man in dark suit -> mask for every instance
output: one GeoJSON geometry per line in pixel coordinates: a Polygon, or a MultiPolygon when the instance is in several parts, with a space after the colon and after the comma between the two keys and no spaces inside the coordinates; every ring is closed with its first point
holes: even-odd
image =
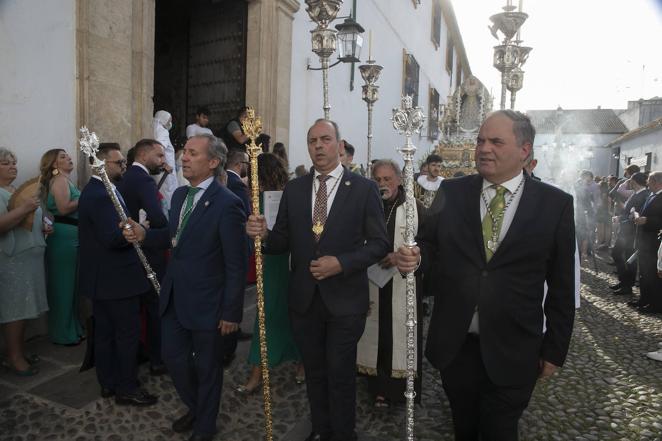
{"type": "MultiPolygon", "coordinates": [[[[162,173],[165,162],[165,152],[163,147],[158,141],[151,139],[142,139],[130,150],[133,154],[132,163],[117,186],[129,211],[129,216],[141,223],[146,221],[150,229],[163,229],[167,231],[168,223],[163,207],[160,201],[156,181],[151,177],[162,173]]],[[[161,355],[161,326],[158,308],[158,294],[152,289],[142,298],[142,304],[145,308],[147,329],[147,350],[150,361],[150,375],[164,375],[165,369],[161,355]]],[[[166,267],[166,253],[168,247],[145,248],[144,252],[159,281],[163,279],[166,267]]]]}
{"type": "Polygon", "coordinates": [[[635,230],[633,211],[640,212],[650,192],[646,187],[647,176],[643,173],[637,172],[631,176],[628,182],[628,187],[634,192],[627,200],[623,209],[617,217],[619,228],[615,245],[612,250],[612,254],[620,282],[612,287],[616,295],[624,294],[631,295],[635,280],[637,270],[635,265],[628,264],[627,261],[634,252],[635,230]]]}
{"type": "Polygon", "coordinates": [[[173,250],[161,287],[160,310],[162,320],[163,358],[179,395],[188,408],[188,412],[174,422],[172,427],[175,432],[184,432],[193,429],[192,441],[213,440],[219,408],[223,377],[220,363],[222,348],[219,337],[236,331],[242,318],[248,247],[245,231],[246,216],[239,198],[217,182],[216,176],[223,166],[227,150],[220,140],[210,135],[196,135],[187,140],[182,159],[183,174],[191,186],[178,188],[173,196],[170,214],[170,230],[167,236],[156,230],[145,230],[131,219],[131,230],[125,230],[125,237],[131,241],[142,241],[145,246],[162,246],[164,242],[172,242],[173,250]]]}
{"type": "Polygon", "coordinates": [[[249,189],[242,179],[246,177],[247,175],[249,163],[249,158],[247,153],[239,150],[233,150],[228,153],[228,159],[226,168],[227,174],[227,187],[230,190],[242,200],[247,215],[251,214],[251,201],[249,193],[249,189]]]}
{"type": "MultiPolygon", "coordinates": [[[[79,202],[79,243],[80,263],[78,284],[80,292],[91,299],[95,321],[94,340],[96,370],[102,397],[115,396],[116,403],[126,405],[152,405],[158,399],[138,387],[137,374],[137,358],[140,329],[140,299],[150,288],[148,280],[134,249],[124,238],[119,224],[120,219],[101,179],[94,174],[83,190],[79,202]]],[[[111,180],[117,182],[124,172],[126,163],[116,143],[101,147],[97,157],[104,160],[107,174],[111,180]]],[[[116,193],[126,212],[126,207],[115,188],[116,193]]]]}
{"type": "Polygon", "coordinates": [[[660,245],[659,232],[662,228],[662,172],[657,171],[650,174],[648,178],[648,186],[650,193],[641,210],[639,217],[635,216],[634,222],[637,227],[637,242],[640,276],[640,289],[641,295],[638,306],[640,311],[650,313],[662,313],[662,280],[657,275],[657,252],[660,245]]]}
{"type": "Polygon", "coordinates": [[[413,270],[421,263],[423,271],[439,272],[435,301],[427,339],[426,356],[440,372],[443,386],[451,405],[456,440],[516,440],[518,436],[518,420],[527,406],[538,377],[550,376],[564,362],[572,333],[574,314],[574,262],[575,242],[572,197],[559,189],[522,175],[523,164],[532,149],[535,131],[527,117],[519,112],[504,110],[490,114],[481,127],[477,140],[475,158],[479,174],[443,181],[423,233],[418,239],[420,249],[401,247],[398,251],[398,268],[403,274],[413,270]],[[549,292],[544,296],[545,281],[549,292]],[[546,332],[542,331],[546,316],[546,332]]]}
{"type": "Polygon", "coordinates": [[[289,182],[285,188],[273,230],[268,232],[264,216],[250,216],[247,228],[250,237],[260,236],[264,238],[265,252],[271,254],[291,253],[289,304],[290,315],[294,336],[302,356],[311,411],[313,431],[306,440],[352,441],[356,439],[355,429],[356,385],[356,358],[357,344],[363,332],[369,303],[367,268],[385,257],[389,249],[380,194],[375,183],[349,171],[340,164],[339,130],[335,122],[320,119],[310,128],[307,136],[308,148],[314,169],[311,173],[289,182]]]}
{"type": "MultiPolygon", "coordinates": [[[[234,149],[229,152],[226,166],[227,176],[227,188],[240,198],[243,204],[244,210],[248,216],[251,212],[251,201],[249,193],[249,188],[242,179],[247,176],[249,162],[249,158],[247,153],[241,150],[234,149]]],[[[236,332],[228,335],[223,338],[224,349],[223,360],[224,367],[228,367],[235,357],[238,340],[250,340],[253,334],[242,332],[240,327],[236,332]]]]}

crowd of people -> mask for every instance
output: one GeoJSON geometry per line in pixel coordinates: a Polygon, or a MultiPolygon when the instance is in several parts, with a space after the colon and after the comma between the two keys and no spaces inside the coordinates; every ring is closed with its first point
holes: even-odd
{"type": "Polygon", "coordinates": [[[662,275],[659,232],[662,227],[662,172],[645,175],[631,165],[623,179],[596,179],[584,171],[575,189],[575,198],[533,176],[534,129],[526,115],[509,110],[491,113],[480,128],[475,154],[477,175],[442,178],[442,157],[430,154],[416,178],[414,224],[418,247],[405,246],[405,199],[401,167],[389,158],[373,161],[368,180],[364,169],[353,164],[355,148],[341,136],[336,122],[318,119],[306,134],[312,168],[298,166],[291,177],[284,145],[261,136],[262,153],[258,158],[259,213],[254,213],[251,198],[244,108],[216,135],[208,128],[209,110],[201,107],[186,130],[187,143],[177,148],[171,141],[172,116],[166,111],[155,112],[152,138],[141,139],[124,155],[118,143],[102,143],[97,154],[112,185],[108,189],[98,168],[81,191],[70,178],[74,165],[66,150],[54,149],[43,154],[39,178],[17,189],[11,185],[17,176],[17,154],[0,148],[0,317],[8,347],[3,365],[20,377],[38,374],[39,357],[24,350],[25,322],[48,311],[49,337],[54,344],[77,345],[87,337],[91,340],[101,396],[122,405],[150,406],[159,400],[136,379],[141,340],[152,376],[169,374],[187,411],[172,421],[173,432],[191,433],[191,441],[210,440],[214,438],[223,382],[223,366],[232,363],[238,340],[252,338],[245,381],[233,389],[248,396],[261,388],[262,368],[257,320],[252,334],[241,331],[245,289],[253,280],[253,238],[262,237],[268,367],[290,362],[296,383],[306,385],[313,430],[305,440],[356,440],[356,375],[366,376],[375,409],[403,402],[407,376],[406,289],[404,275],[414,271],[416,287],[415,400],[420,403],[423,354],[438,371],[450,403],[457,440],[517,439],[517,424],[539,379],[551,375],[564,363],[572,331],[576,301],[576,249],[583,257],[610,246],[620,281],[615,294],[630,294],[638,272],[641,296],[635,305],[643,312],[662,312],[662,275]],[[264,215],[266,192],[280,192],[279,210],[271,226],[264,215]],[[140,244],[161,288],[157,293],[132,245],[140,244]],[[93,318],[84,329],[79,318],[79,296],[89,297],[93,318]],[[423,331],[424,297],[435,297],[427,336],[423,331]],[[109,190],[129,218],[126,224],[121,221],[109,190]]]}

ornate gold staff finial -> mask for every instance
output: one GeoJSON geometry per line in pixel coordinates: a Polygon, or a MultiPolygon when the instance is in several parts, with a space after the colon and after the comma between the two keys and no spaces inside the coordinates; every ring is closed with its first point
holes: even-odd
{"type": "MultiPolygon", "coordinates": [[[[270,387],[265,319],[263,272],[263,261],[261,249],[261,236],[255,236],[255,248],[256,280],[258,323],[263,390],[266,440],[273,441],[273,424],[272,420],[270,387]]],[[[248,108],[246,118],[241,122],[244,133],[250,140],[247,150],[250,158],[251,166],[251,178],[250,176],[252,211],[255,215],[260,213],[259,200],[258,157],[262,152],[262,147],[255,142],[261,133],[262,124],[260,119],[252,108],[248,108]]]]}
{"type": "MultiPolygon", "coordinates": [[[[87,127],[83,126],[80,130],[81,136],[79,140],[81,151],[90,158],[92,168],[101,179],[117,213],[122,223],[126,224],[125,228],[131,228],[127,223],[127,216],[113,188],[105,169],[105,162],[97,157],[99,146],[99,140],[97,136],[94,132],[90,132],[87,127]]],[[[133,246],[146,272],[147,278],[149,279],[157,294],[160,294],[160,285],[156,275],[138,243],[133,243],[133,246]]]]}
{"type": "MultiPolygon", "coordinates": [[[[405,246],[412,247],[416,246],[414,231],[414,211],[416,207],[414,197],[413,159],[416,148],[411,141],[412,135],[419,132],[423,124],[425,117],[423,112],[418,106],[413,108],[413,101],[411,96],[402,96],[401,108],[394,108],[392,118],[393,126],[398,133],[405,135],[405,145],[398,149],[404,161],[405,216],[405,246]]],[[[414,389],[416,358],[416,327],[417,323],[416,310],[415,275],[412,271],[406,275],[406,296],[407,360],[406,405],[406,441],[414,441],[414,402],[416,393],[414,389]]]]}

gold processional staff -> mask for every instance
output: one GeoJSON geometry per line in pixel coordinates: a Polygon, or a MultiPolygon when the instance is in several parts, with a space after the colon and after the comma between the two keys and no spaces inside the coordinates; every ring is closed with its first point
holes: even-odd
{"type": "MultiPolygon", "coordinates": [[[[265,320],[263,271],[263,261],[261,247],[261,238],[258,234],[254,240],[255,246],[256,282],[258,323],[263,390],[265,421],[265,432],[267,441],[273,441],[273,427],[271,407],[271,400],[265,320]]],[[[256,116],[253,108],[248,108],[246,117],[242,123],[243,132],[250,140],[247,150],[250,158],[251,170],[250,176],[252,211],[255,215],[260,214],[258,168],[258,157],[262,152],[262,146],[255,143],[261,133],[262,125],[260,118],[256,116]]]]}

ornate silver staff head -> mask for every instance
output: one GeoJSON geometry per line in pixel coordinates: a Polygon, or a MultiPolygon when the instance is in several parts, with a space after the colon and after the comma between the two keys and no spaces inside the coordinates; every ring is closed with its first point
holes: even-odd
{"type": "Polygon", "coordinates": [[[392,118],[393,126],[399,134],[404,134],[406,139],[406,143],[404,147],[400,148],[401,153],[414,155],[416,148],[411,142],[411,136],[416,133],[419,133],[423,125],[425,119],[425,115],[420,107],[412,105],[413,101],[411,96],[405,94],[402,99],[400,108],[394,108],[392,118]]]}
{"type": "Polygon", "coordinates": [[[99,140],[97,136],[94,132],[90,132],[86,126],[84,126],[79,129],[81,136],[79,140],[80,147],[82,152],[87,155],[90,160],[92,168],[99,168],[104,166],[105,161],[101,160],[97,157],[99,146],[99,140]]]}

